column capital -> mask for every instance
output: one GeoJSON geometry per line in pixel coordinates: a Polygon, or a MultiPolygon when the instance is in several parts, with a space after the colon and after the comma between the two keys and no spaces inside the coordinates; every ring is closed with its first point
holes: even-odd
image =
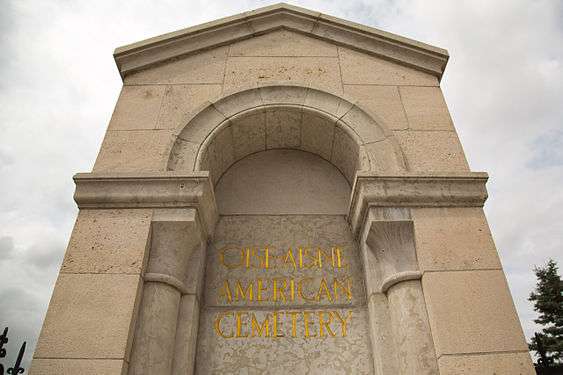
{"type": "Polygon", "coordinates": [[[356,175],[349,205],[348,218],[353,234],[357,237],[362,232],[361,228],[365,223],[368,207],[482,207],[487,198],[487,193],[485,185],[489,175],[485,172],[441,173],[428,173],[385,175],[378,175],[371,172],[359,171],[356,175]]]}

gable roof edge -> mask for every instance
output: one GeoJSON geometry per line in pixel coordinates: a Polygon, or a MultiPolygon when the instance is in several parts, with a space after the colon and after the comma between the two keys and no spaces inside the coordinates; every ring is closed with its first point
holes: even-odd
{"type": "Polygon", "coordinates": [[[429,73],[441,79],[449,57],[446,50],[384,31],[291,5],[281,3],[180,30],[117,48],[114,53],[114,58],[122,78],[131,73],[174,59],[226,45],[283,28],[389,60],[429,73]]]}

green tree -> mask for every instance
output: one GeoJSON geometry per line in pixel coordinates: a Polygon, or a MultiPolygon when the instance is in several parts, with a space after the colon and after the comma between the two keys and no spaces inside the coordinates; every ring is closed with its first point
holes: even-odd
{"type": "Polygon", "coordinates": [[[534,303],[534,310],[540,315],[533,321],[542,326],[541,332],[536,333],[529,345],[530,349],[536,351],[538,358],[537,365],[544,367],[549,367],[563,363],[563,293],[562,282],[558,272],[558,268],[556,262],[550,259],[544,267],[535,267],[534,272],[537,278],[537,284],[535,289],[530,295],[529,300],[534,303]]]}

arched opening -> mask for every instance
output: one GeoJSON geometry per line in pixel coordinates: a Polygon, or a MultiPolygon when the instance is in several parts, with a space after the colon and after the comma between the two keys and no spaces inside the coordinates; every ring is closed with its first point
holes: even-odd
{"type": "Polygon", "coordinates": [[[214,186],[231,165],[253,153],[276,149],[293,149],[313,153],[333,164],[345,177],[351,187],[357,170],[368,170],[384,173],[394,173],[406,170],[403,155],[393,135],[378,117],[366,111],[345,98],[312,88],[296,86],[263,86],[226,95],[204,106],[187,120],[187,124],[179,127],[176,140],[171,147],[167,164],[167,170],[209,170],[214,186]]]}

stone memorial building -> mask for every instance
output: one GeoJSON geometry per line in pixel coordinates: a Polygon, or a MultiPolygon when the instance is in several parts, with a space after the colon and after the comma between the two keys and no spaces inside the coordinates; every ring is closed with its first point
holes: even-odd
{"type": "Polygon", "coordinates": [[[446,50],[320,13],[280,3],[118,48],[113,54],[124,84],[92,172],[76,174],[75,200],[80,210],[60,271],[32,363],[31,374],[176,375],[198,374],[534,374],[531,359],[484,213],[487,173],[470,171],[439,85],[449,56],[446,50]]]}

